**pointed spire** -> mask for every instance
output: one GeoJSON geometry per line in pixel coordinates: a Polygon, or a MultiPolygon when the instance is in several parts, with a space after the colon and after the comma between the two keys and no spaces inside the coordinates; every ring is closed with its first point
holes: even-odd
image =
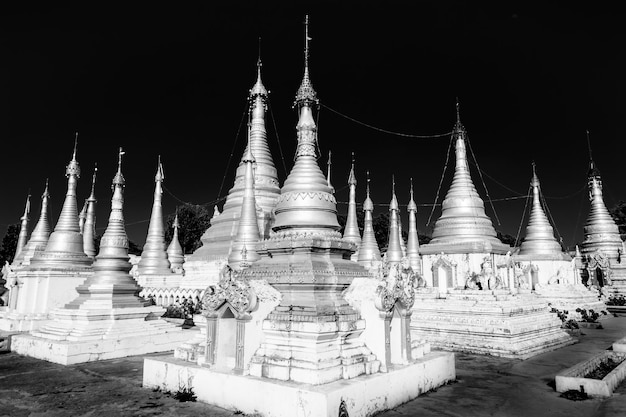
{"type": "Polygon", "coordinates": [[[184,259],[184,255],[179,239],[179,224],[178,213],[176,213],[172,227],[173,229],[173,234],[172,239],[168,247],[167,252],[168,260],[170,261],[171,269],[176,272],[183,269],[184,259]]]}
{"type": "Polygon", "coordinates": [[[40,252],[44,250],[48,241],[50,233],[50,228],[48,220],[48,203],[50,195],[48,191],[48,179],[46,179],[45,189],[41,197],[40,217],[32,232],[27,244],[22,250],[16,260],[23,265],[30,264],[30,259],[34,256],[35,252],[40,252]]]}
{"type": "Polygon", "coordinates": [[[77,267],[90,266],[92,260],[84,253],[83,242],[83,237],[80,232],[79,222],[77,208],[76,193],[77,183],[80,176],[80,168],[77,158],[77,143],[78,133],[76,133],[72,159],[68,164],[66,168],[66,176],[68,180],[67,190],[63,206],[54,230],[50,235],[45,251],[34,256],[32,260],[31,264],[37,265],[43,263],[50,265],[62,264],[77,267]]]}
{"type": "Polygon", "coordinates": [[[348,213],[344,230],[343,238],[355,244],[359,247],[361,243],[361,238],[358,226],[356,207],[356,187],[357,183],[354,171],[354,151],[352,154],[352,161],[350,173],[348,178],[348,182],[350,190],[349,194],[348,213]]]}
{"type": "Polygon", "coordinates": [[[122,157],[125,153],[120,146],[118,154],[118,169],[113,179],[112,184],[113,195],[111,201],[111,210],[107,227],[101,239],[99,252],[93,264],[94,273],[87,278],[85,282],[76,288],[79,296],[64,307],[70,309],[99,310],[106,311],[109,316],[111,309],[128,308],[137,308],[147,306],[147,302],[138,296],[141,289],[130,274],[131,266],[128,254],[129,242],[125,229],[123,212],[125,180],[122,173],[122,157]]]}
{"type": "Polygon", "coordinates": [[[414,200],[413,181],[411,177],[410,182],[410,200],[407,207],[409,218],[409,225],[407,249],[407,257],[408,257],[410,266],[416,271],[421,270],[419,251],[419,238],[417,228],[417,222],[416,218],[417,214],[417,206],[414,200]]]}
{"type": "Polygon", "coordinates": [[[256,203],[254,189],[254,185],[253,164],[256,162],[248,146],[248,151],[244,156],[243,161],[246,165],[246,172],[244,180],[245,184],[243,200],[239,222],[236,236],[232,244],[231,251],[228,260],[229,265],[236,269],[245,268],[249,263],[257,261],[260,257],[255,250],[247,251],[246,245],[253,247],[260,239],[258,224],[256,213],[256,203]]]}
{"type": "Polygon", "coordinates": [[[336,202],[332,189],[317,163],[317,129],[313,116],[312,106],[319,104],[316,95],[310,83],[308,71],[308,17],[307,15],[305,37],[305,74],[301,85],[296,96],[295,104],[299,111],[299,119],[296,127],[298,144],[296,150],[295,163],[281,190],[281,194],[275,209],[275,222],[273,226],[274,232],[283,231],[333,235],[339,235],[338,231],[340,227],[337,220],[336,202]]]}
{"type": "Polygon", "coordinates": [[[29,190],[26,202],[23,216],[20,219],[21,224],[16,247],[16,251],[14,256],[14,260],[19,258],[22,251],[26,244],[28,240],[28,230],[30,218],[30,203],[31,195],[29,190]]]}
{"type": "Polygon", "coordinates": [[[329,188],[334,192],[334,187],[332,186],[331,177],[332,154],[331,151],[330,149],[328,153],[327,168],[327,183],[329,188]]]}
{"type": "Polygon", "coordinates": [[[587,137],[589,146],[590,166],[588,176],[589,198],[591,202],[591,206],[584,229],[584,239],[581,245],[581,250],[583,254],[588,254],[599,250],[612,260],[617,260],[622,247],[622,241],[620,236],[618,227],[608,210],[603,199],[602,181],[600,172],[592,158],[589,137],[589,131],[587,131],[587,137]]]}
{"type": "Polygon", "coordinates": [[[553,259],[564,259],[566,256],[563,252],[561,247],[554,236],[553,228],[550,223],[543,209],[541,199],[540,183],[536,173],[536,167],[534,161],[532,164],[532,178],[530,183],[533,197],[528,224],[526,230],[526,235],[520,247],[519,256],[532,255],[534,259],[544,259],[547,257],[553,259]]]}
{"type": "Polygon", "coordinates": [[[257,82],[251,90],[248,98],[249,106],[249,127],[248,131],[249,139],[236,171],[234,183],[227,196],[221,215],[216,205],[209,227],[201,238],[202,246],[191,255],[186,260],[205,260],[224,259],[229,254],[233,237],[236,232],[243,200],[246,165],[243,161],[243,155],[247,154],[249,148],[256,161],[254,165],[255,191],[256,202],[262,212],[259,218],[261,232],[263,238],[269,238],[270,225],[273,221],[273,211],[280,192],[278,176],[269,147],[265,122],[265,117],[269,101],[268,92],[262,85],[261,78],[261,61],[259,52],[259,59],[257,63],[257,82]]]}
{"type": "Polygon", "coordinates": [[[300,86],[297,92],[294,104],[294,106],[310,105],[319,103],[319,100],[310,80],[309,71],[309,42],[311,39],[308,34],[309,18],[306,14],[305,21],[305,37],[304,60],[304,75],[300,86]]]}
{"type": "Polygon", "coordinates": [[[83,234],[84,230],[84,226],[86,219],[88,202],[86,198],[84,204],[79,214],[79,225],[80,233],[83,234]]]}
{"type": "Polygon", "coordinates": [[[256,82],[250,91],[249,90],[250,96],[250,101],[257,97],[261,97],[264,101],[267,99],[268,93],[262,82],[261,77],[261,68],[262,66],[260,50],[261,39],[259,36],[259,54],[257,62],[257,78],[256,82]]]}
{"type": "Polygon", "coordinates": [[[467,157],[466,144],[466,132],[460,118],[460,106],[457,98],[456,109],[456,120],[452,134],[455,145],[455,169],[452,183],[442,203],[442,210],[440,218],[436,221],[432,235],[433,239],[429,243],[421,247],[422,254],[439,253],[444,250],[446,253],[499,252],[505,253],[510,250],[509,246],[501,243],[497,238],[496,232],[489,217],[485,214],[484,203],[478,194],[471,178],[467,157]]]}
{"type": "Polygon", "coordinates": [[[374,209],[373,203],[370,197],[370,184],[369,171],[365,174],[367,175],[366,192],[366,198],[363,205],[364,215],[364,227],[362,239],[358,254],[358,262],[364,265],[368,265],[373,262],[377,262],[381,260],[380,250],[375,237],[375,233],[373,227],[373,217],[372,213],[374,209]]]}
{"type": "Polygon", "coordinates": [[[95,196],[95,187],[97,172],[97,164],[95,164],[92,179],[91,193],[86,200],[86,211],[84,225],[82,230],[84,251],[90,258],[94,258],[96,255],[96,248],[95,244],[96,234],[95,227],[96,229],[96,206],[97,200],[95,196]]]}
{"type": "Polygon", "coordinates": [[[157,170],[155,177],[155,187],[152,211],[146,240],[137,269],[139,274],[168,274],[172,272],[170,262],[168,261],[165,243],[165,233],[163,225],[162,200],[162,183],[165,177],[163,171],[160,154],[158,158],[157,170]]]}
{"type": "Polygon", "coordinates": [[[395,180],[392,176],[392,198],[389,206],[390,216],[389,233],[388,246],[386,254],[386,258],[389,263],[393,263],[402,261],[403,255],[399,236],[400,234],[398,220],[398,204],[395,192],[395,180]]]}

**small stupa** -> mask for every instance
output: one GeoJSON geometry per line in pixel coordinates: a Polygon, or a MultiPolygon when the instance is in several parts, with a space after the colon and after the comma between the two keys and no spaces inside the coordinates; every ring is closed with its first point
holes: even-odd
{"type": "Polygon", "coordinates": [[[96,206],[97,200],[95,196],[95,189],[97,170],[97,166],[95,166],[92,178],[92,184],[90,196],[85,200],[86,207],[83,228],[82,226],[81,232],[83,235],[83,241],[84,251],[92,260],[97,254],[95,243],[96,237],[96,206]]]}
{"type": "Polygon", "coordinates": [[[357,182],[354,170],[354,154],[353,152],[351,168],[348,179],[349,191],[348,213],[343,234],[343,239],[351,242],[355,244],[357,248],[357,252],[353,256],[353,260],[358,260],[358,250],[361,244],[361,237],[357,221],[356,198],[356,188],[357,182]]]}
{"type": "Polygon", "coordinates": [[[413,338],[428,340],[434,347],[449,350],[478,353],[522,359],[572,343],[573,339],[561,328],[561,320],[548,309],[548,302],[533,294],[519,296],[513,286],[509,271],[512,248],[500,242],[489,218],[485,214],[483,202],[476,191],[470,175],[466,152],[466,132],[460,120],[459,107],[457,100],[457,119],[452,134],[455,145],[456,164],[452,183],[442,204],[442,214],[435,224],[432,241],[420,247],[426,288],[417,292],[411,326],[413,338]]]}
{"type": "Polygon", "coordinates": [[[517,252],[511,257],[514,279],[513,286],[520,292],[534,290],[536,294],[550,303],[551,307],[568,313],[568,318],[578,319],[581,315],[576,312],[576,308],[592,309],[599,312],[606,309],[606,305],[599,300],[598,290],[591,290],[582,284],[579,273],[571,256],[565,253],[553,234],[554,230],[542,205],[543,198],[535,164],[533,162],[530,188],[532,195],[532,202],[525,236],[517,252]]]}
{"type": "Polygon", "coordinates": [[[14,256],[14,261],[21,262],[22,257],[21,256],[22,251],[26,244],[28,240],[28,232],[30,220],[30,205],[31,195],[29,194],[26,201],[24,213],[20,220],[20,231],[18,236],[18,240],[16,246],[16,250],[14,256]]]}
{"type": "Polygon", "coordinates": [[[211,225],[201,237],[202,246],[186,258],[184,279],[181,283],[181,291],[187,293],[191,291],[199,296],[209,285],[217,282],[221,270],[228,260],[232,244],[236,236],[243,202],[246,165],[243,159],[250,151],[255,160],[254,169],[254,188],[258,226],[261,238],[269,237],[274,220],[274,208],[280,192],[280,187],[276,168],[270,151],[265,123],[265,117],[268,106],[269,94],[261,79],[261,60],[260,55],[257,62],[256,81],[248,94],[248,143],[236,171],[234,183],[227,196],[221,212],[216,204],[211,221],[211,225]]]}
{"type": "MultiPolygon", "coordinates": [[[[187,356],[188,364],[184,365],[178,360],[146,359],[144,363],[144,387],[170,389],[186,380],[200,400],[227,408],[265,415],[322,417],[338,413],[341,407],[351,416],[366,416],[402,403],[455,377],[453,355],[424,353],[424,348],[414,360],[408,324],[402,333],[399,326],[390,326],[398,302],[396,292],[385,292],[396,283],[410,282],[400,277],[386,281],[377,279],[362,266],[350,259],[357,245],[343,239],[339,231],[335,198],[332,189],[317,162],[317,128],[313,115],[319,100],[309,78],[308,56],[308,16],[305,40],[305,73],[294,103],[298,111],[296,155],[294,165],[283,186],[275,210],[275,220],[270,237],[254,245],[241,246],[241,256],[222,269],[220,280],[215,287],[208,288],[203,300],[207,325],[204,352],[187,356]],[[365,291],[356,291],[359,308],[374,310],[375,299],[384,299],[385,319],[378,311],[370,316],[380,324],[376,338],[387,372],[379,372],[381,365],[378,354],[373,354],[362,337],[366,324],[359,312],[348,303],[343,294],[357,278],[365,291]],[[243,263],[245,250],[261,255],[257,261],[243,263]]],[[[242,209],[240,227],[250,214],[242,209]]],[[[399,285],[410,292],[411,285],[399,285]]],[[[411,313],[405,311],[404,324],[411,313]]]]}
{"type": "Polygon", "coordinates": [[[172,226],[173,231],[172,238],[167,250],[167,255],[170,262],[171,268],[173,272],[184,272],[184,255],[183,250],[180,243],[179,236],[179,224],[178,213],[176,213],[172,226]]]}
{"type": "Polygon", "coordinates": [[[256,204],[261,208],[262,212],[259,229],[262,237],[268,237],[273,219],[272,213],[280,190],[276,169],[269,148],[265,123],[265,117],[268,99],[268,92],[263,83],[261,77],[262,62],[259,56],[257,63],[257,78],[255,83],[249,91],[249,127],[248,131],[249,141],[236,172],[234,184],[229,191],[221,213],[217,211],[211,222],[211,226],[202,237],[203,245],[187,258],[190,263],[199,260],[226,260],[231,250],[231,244],[237,232],[237,225],[243,201],[246,164],[243,160],[247,154],[249,149],[255,159],[254,179],[256,204]]]}
{"type": "Polygon", "coordinates": [[[129,273],[131,267],[128,254],[128,239],[125,231],[123,211],[125,181],[121,169],[123,151],[121,147],[118,156],[118,169],[112,183],[113,194],[108,226],[101,240],[100,249],[93,266],[94,274],[76,288],[79,296],[61,308],[56,309],[51,313],[52,321],[30,334],[18,335],[13,338],[12,349],[17,353],[65,365],[147,353],[171,350],[188,336],[182,334],[182,328],[160,319],[165,309],[150,304],[138,296],[140,289],[129,273]]]}
{"type": "Polygon", "coordinates": [[[80,167],[76,158],[77,150],[77,134],[72,159],[66,167],[66,176],[68,180],[67,191],[60,215],[53,232],[48,237],[47,207],[48,195],[46,190],[42,199],[42,217],[37,227],[36,239],[25,253],[25,258],[21,265],[15,268],[14,281],[19,288],[14,301],[15,307],[6,313],[4,318],[0,321],[0,330],[15,331],[28,331],[36,329],[50,319],[49,313],[52,309],[62,306],[77,296],[76,287],[93,273],[92,261],[83,250],[83,237],[80,232],[76,201],[76,187],[80,172],[80,167]],[[27,261],[26,254],[30,257],[27,261]]]}
{"type": "Polygon", "coordinates": [[[59,218],[53,231],[50,236],[45,251],[31,258],[31,268],[37,268],[55,267],[62,268],[90,268],[92,261],[84,251],[83,238],[80,232],[77,209],[76,190],[81,171],[77,159],[76,161],[78,133],[76,133],[75,143],[72,158],[66,168],[66,176],[68,180],[67,192],[59,218]]]}
{"type": "Polygon", "coordinates": [[[367,172],[366,198],[363,204],[364,218],[364,229],[357,261],[368,269],[373,270],[377,269],[381,261],[380,249],[376,240],[375,233],[373,227],[373,215],[374,205],[370,197],[370,183],[369,172],[367,172]]]}
{"type": "Polygon", "coordinates": [[[159,155],[155,180],[155,186],[152,210],[145,244],[139,262],[132,272],[139,285],[143,287],[141,297],[153,299],[157,305],[166,307],[173,304],[181,304],[188,299],[193,303],[198,303],[198,298],[188,293],[181,293],[180,289],[183,276],[182,268],[174,269],[170,262],[165,241],[165,235],[162,206],[163,182],[165,178],[160,156],[159,155]]]}
{"type": "Polygon", "coordinates": [[[39,252],[44,250],[49,238],[50,232],[50,228],[48,218],[48,204],[50,196],[48,189],[48,180],[46,180],[45,187],[41,197],[40,215],[37,223],[34,228],[26,245],[19,256],[19,263],[13,266],[28,265],[35,252],[39,252]]]}
{"type": "Polygon", "coordinates": [[[608,210],[604,202],[601,173],[592,157],[590,145],[589,154],[590,158],[588,176],[588,181],[590,208],[586,223],[584,227],[584,239],[580,246],[581,257],[578,259],[584,283],[598,288],[607,287],[609,291],[626,294],[626,262],[624,250],[618,227],[608,210]]]}
{"type": "Polygon", "coordinates": [[[29,240],[20,253],[19,258],[14,259],[13,265],[7,270],[7,286],[9,289],[8,308],[2,313],[0,313],[0,317],[10,310],[15,310],[19,296],[19,291],[22,289],[23,283],[17,279],[16,271],[21,267],[30,264],[30,260],[33,256],[35,252],[44,250],[48,240],[50,232],[50,228],[48,220],[48,202],[50,195],[48,191],[48,182],[46,179],[46,184],[41,199],[40,217],[32,232],[29,240]]]}
{"type": "Polygon", "coordinates": [[[241,269],[249,266],[250,262],[255,262],[261,258],[256,251],[246,249],[250,246],[253,250],[260,239],[259,225],[257,221],[253,166],[256,163],[250,146],[248,146],[246,152],[242,160],[246,168],[244,176],[244,193],[241,208],[241,212],[237,228],[237,233],[232,243],[231,250],[228,259],[228,263],[232,268],[241,269]]]}
{"type": "Polygon", "coordinates": [[[413,187],[413,181],[411,177],[410,184],[410,200],[407,206],[407,209],[409,217],[409,223],[408,238],[406,250],[406,255],[408,258],[409,263],[412,269],[420,276],[422,275],[421,260],[419,250],[419,237],[417,227],[417,205],[414,200],[413,187]]]}
{"type": "Polygon", "coordinates": [[[165,241],[165,233],[163,225],[162,198],[163,191],[162,184],[165,178],[163,171],[160,155],[158,158],[157,171],[155,175],[155,186],[152,210],[145,244],[142,251],[140,260],[137,266],[137,271],[138,275],[166,275],[172,273],[167,256],[165,241]]]}

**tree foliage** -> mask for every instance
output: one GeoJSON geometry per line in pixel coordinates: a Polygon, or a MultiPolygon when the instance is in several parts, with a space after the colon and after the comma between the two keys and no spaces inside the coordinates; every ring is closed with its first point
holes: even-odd
{"type": "MultiPolygon", "coordinates": [[[[372,226],[374,230],[376,240],[379,246],[380,250],[384,252],[388,247],[389,225],[390,217],[388,212],[383,212],[372,218],[372,226]]],[[[357,222],[361,236],[362,236],[364,225],[364,212],[361,210],[357,210],[357,222]]],[[[422,234],[418,230],[418,241],[420,245],[430,242],[431,238],[432,237],[422,234]]],[[[346,221],[346,216],[342,215],[338,215],[339,224],[341,225],[340,233],[343,233],[346,221]]],[[[408,233],[403,226],[402,236],[406,243],[408,239],[408,233]]]]}
{"type": "Polygon", "coordinates": [[[5,264],[7,262],[12,263],[17,248],[17,244],[21,225],[19,223],[15,224],[8,225],[7,231],[2,240],[2,243],[0,247],[0,266],[5,264]]]}
{"type": "MultiPolygon", "coordinates": [[[[210,226],[210,222],[213,212],[209,210],[204,206],[200,205],[186,204],[178,207],[177,211],[179,224],[179,241],[184,253],[188,254],[192,253],[202,245],[201,238],[204,233],[210,226]]],[[[170,243],[173,235],[173,225],[176,214],[170,214],[167,218],[166,222],[167,226],[166,233],[166,242],[170,243]]]]}
{"type": "Polygon", "coordinates": [[[611,215],[616,223],[618,227],[621,239],[626,241],[626,201],[620,200],[616,205],[609,210],[611,215]]]}
{"type": "Polygon", "coordinates": [[[497,238],[503,243],[511,246],[514,247],[516,242],[516,238],[513,236],[509,234],[503,233],[499,231],[497,231],[497,238]]]}

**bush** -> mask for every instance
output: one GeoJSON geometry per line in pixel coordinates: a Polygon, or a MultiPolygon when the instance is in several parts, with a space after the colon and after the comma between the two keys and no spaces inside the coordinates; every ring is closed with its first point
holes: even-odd
{"type": "Polygon", "coordinates": [[[581,317],[581,321],[586,322],[595,323],[600,316],[600,314],[605,315],[607,315],[607,312],[603,310],[599,313],[595,312],[592,308],[587,311],[586,309],[578,308],[577,307],[576,312],[580,313],[581,317]]]}
{"type": "Polygon", "coordinates": [[[626,298],[624,295],[620,294],[618,295],[610,295],[608,299],[606,300],[605,304],[608,306],[625,306],[626,304],[626,298]]]}

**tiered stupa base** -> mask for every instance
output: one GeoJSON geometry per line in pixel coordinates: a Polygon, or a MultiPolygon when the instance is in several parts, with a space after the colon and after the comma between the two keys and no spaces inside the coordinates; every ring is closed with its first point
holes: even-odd
{"type": "Polygon", "coordinates": [[[626,296],[626,263],[624,261],[620,264],[611,265],[611,285],[607,287],[609,292],[618,295],[622,295],[626,296]]]}
{"type": "MultiPolygon", "coordinates": [[[[575,311],[579,308],[589,311],[592,310],[596,312],[607,311],[607,307],[605,303],[599,299],[600,294],[597,290],[588,288],[581,284],[574,285],[570,284],[555,284],[551,285],[537,285],[535,289],[535,294],[541,299],[545,300],[551,307],[561,311],[567,311],[569,319],[581,320],[581,314],[575,311]]],[[[605,317],[601,314],[600,318],[605,317]]]]}
{"type": "Polygon", "coordinates": [[[454,289],[449,291],[446,298],[437,298],[429,291],[422,297],[417,293],[411,321],[412,338],[429,341],[433,348],[454,351],[483,354],[510,358],[525,359],[541,353],[572,344],[576,341],[561,328],[561,321],[556,314],[550,312],[546,301],[532,294],[513,296],[506,290],[464,290],[454,289]]]}
{"type": "Polygon", "coordinates": [[[92,267],[85,267],[73,269],[57,267],[59,268],[29,268],[16,271],[17,277],[21,285],[11,290],[17,292],[17,301],[15,308],[6,310],[0,321],[0,330],[12,332],[26,332],[35,330],[50,322],[50,312],[56,308],[61,307],[79,296],[75,288],[84,283],[88,277],[93,275],[92,267]]]}
{"type": "Polygon", "coordinates": [[[139,295],[145,299],[151,298],[157,306],[167,307],[177,302],[182,302],[183,299],[188,299],[190,295],[194,301],[193,292],[188,293],[184,295],[180,288],[180,283],[183,277],[182,273],[173,273],[171,274],[156,274],[144,275],[141,280],[142,289],[139,295]]]}
{"type": "Polygon", "coordinates": [[[180,344],[191,337],[190,330],[183,331],[182,328],[158,318],[163,312],[163,308],[149,307],[124,308],[109,310],[91,310],[57,309],[51,314],[55,321],[32,333],[13,336],[12,349],[16,353],[65,365],[173,350],[180,344]]]}
{"type": "Polygon", "coordinates": [[[231,372],[213,370],[174,358],[162,359],[144,359],[143,387],[148,388],[160,388],[164,391],[177,391],[183,387],[192,389],[198,400],[232,410],[237,410],[247,414],[256,414],[275,417],[323,417],[339,415],[342,402],[349,417],[365,417],[399,405],[415,398],[424,393],[455,379],[454,355],[446,352],[431,353],[409,365],[392,367],[388,373],[380,373],[360,376],[349,380],[341,380],[322,385],[312,385],[257,377],[236,375],[231,372]]]}

